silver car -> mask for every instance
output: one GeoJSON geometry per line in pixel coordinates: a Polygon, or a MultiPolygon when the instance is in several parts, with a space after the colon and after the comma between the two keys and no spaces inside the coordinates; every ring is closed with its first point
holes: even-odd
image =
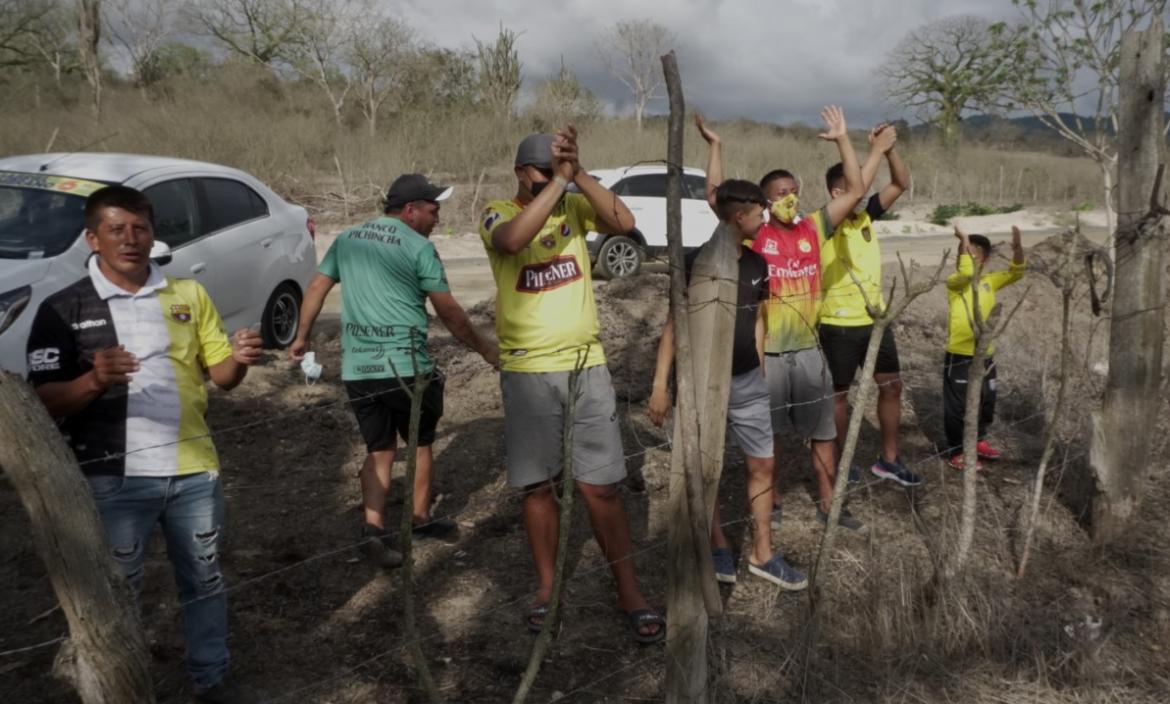
{"type": "Polygon", "coordinates": [[[22,374],[26,371],[25,348],[33,317],[42,300],[84,276],[89,249],[82,234],[85,196],[104,185],[121,184],[144,191],[154,207],[156,248],[151,254],[169,276],[196,279],[208,290],[229,331],[258,324],[268,347],[285,347],[295,338],[303,293],[316,268],[315,225],[304,208],[287,202],[248,173],[215,164],[163,157],[97,153],[19,155],[0,159],[0,368],[22,374]]]}

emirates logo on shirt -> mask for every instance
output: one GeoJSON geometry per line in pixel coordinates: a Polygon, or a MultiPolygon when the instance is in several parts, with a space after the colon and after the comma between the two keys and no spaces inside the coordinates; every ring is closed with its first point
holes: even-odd
{"type": "Polygon", "coordinates": [[[581,279],[584,276],[575,256],[556,256],[546,261],[527,265],[520,270],[516,291],[526,293],[537,293],[554,289],[581,279]]]}
{"type": "Polygon", "coordinates": [[[186,323],[190,321],[192,316],[190,306],[185,304],[177,304],[171,306],[170,310],[172,318],[176,321],[182,323],[186,323]]]}

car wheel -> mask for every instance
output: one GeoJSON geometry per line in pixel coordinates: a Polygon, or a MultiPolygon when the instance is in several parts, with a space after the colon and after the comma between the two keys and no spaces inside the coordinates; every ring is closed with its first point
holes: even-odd
{"type": "Polygon", "coordinates": [[[597,258],[597,267],[599,272],[604,278],[613,279],[631,277],[639,272],[643,259],[643,251],[637,242],[628,236],[619,235],[607,237],[600,249],[597,258]]]}
{"type": "Polygon", "coordinates": [[[262,320],[262,334],[265,347],[283,349],[293,342],[299,325],[301,294],[293,284],[284,282],[274,290],[265,307],[262,320]]]}

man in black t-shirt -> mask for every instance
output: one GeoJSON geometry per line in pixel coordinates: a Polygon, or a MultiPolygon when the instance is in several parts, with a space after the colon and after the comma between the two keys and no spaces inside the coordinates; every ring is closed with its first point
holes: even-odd
{"type": "MultiPolygon", "coordinates": [[[[752,552],[748,559],[749,571],[786,589],[798,590],[807,587],[807,577],[789,565],[779,553],[773,553],[771,545],[772,490],[775,468],[769,391],[764,378],[762,361],[765,332],[763,301],[768,298],[768,268],[764,258],[747,247],[740,246],[738,252],[738,284],[732,360],[732,374],[727,417],[728,427],[737,444],[745,453],[748,472],[747,490],[752,519],[752,552]]],[[[737,243],[754,238],[761,225],[767,201],[758,185],[746,181],[728,180],[719,185],[715,195],[715,209],[722,223],[729,225],[737,243]]],[[[674,354],[673,319],[668,319],[659,344],[656,369],[648,411],[651,421],[662,426],[671,405],[669,383],[674,354]]],[[[721,528],[717,501],[711,531],[711,543],[716,576],[720,582],[736,582],[736,569],[730,546],[721,528]]],[[[687,281],[698,254],[698,249],[686,257],[687,281]]]]}

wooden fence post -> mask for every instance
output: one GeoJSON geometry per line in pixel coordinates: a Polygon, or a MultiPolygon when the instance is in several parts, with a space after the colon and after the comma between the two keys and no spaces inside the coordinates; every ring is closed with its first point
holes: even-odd
{"type": "Polygon", "coordinates": [[[710,523],[722,461],[729,387],[736,298],[736,241],[721,226],[697,257],[689,290],[685,278],[681,228],[681,187],[685,106],[674,52],[662,57],[670,108],[667,185],[667,234],[671,278],[670,313],[675,326],[676,412],[671,468],[669,507],[666,701],[672,704],[708,702],[707,645],[708,617],[722,614],[722,602],[715,579],[709,541],[710,523]]]}
{"type": "Polygon", "coordinates": [[[1121,53],[1118,203],[1113,304],[1110,324],[1109,371],[1101,410],[1094,414],[1090,464],[1097,485],[1092,507],[1092,530],[1095,542],[1108,543],[1122,535],[1137,510],[1148,470],[1151,435],[1155,428],[1160,399],[1164,335],[1166,233],[1159,164],[1163,164],[1163,111],[1162,20],[1156,16],[1146,32],[1129,32],[1122,37],[1121,53]]]}
{"type": "Polygon", "coordinates": [[[52,586],[69,624],[73,663],[62,663],[83,704],[152,704],[155,700],[145,641],[137,620],[130,589],[115,563],[91,494],[75,458],[55,424],[28,385],[16,375],[0,371],[0,465],[11,480],[29,516],[34,545],[46,567],[52,586]]]}

